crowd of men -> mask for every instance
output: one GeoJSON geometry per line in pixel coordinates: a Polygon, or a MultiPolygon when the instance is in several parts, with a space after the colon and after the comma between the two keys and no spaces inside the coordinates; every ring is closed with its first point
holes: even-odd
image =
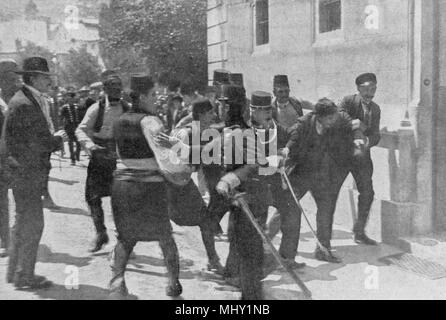
{"type": "Polygon", "coordinates": [[[118,241],[112,255],[112,275],[109,287],[111,298],[124,298],[128,293],[124,277],[127,262],[137,241],[158,241],[162,250],[168,272],[167,296],[178,296],[183,292],[179,276],[179,253],[172,233],[171,220],[181,226],[199,226],[208,259],[208,269],[222,276],[231,284],[241,288],[243,300],[258,300],[263,298],[261,280],[278,265],[273,256],[263,245],[262,232],[271,240],[281,231],[282,237],[279,251],[281,263],[292,269],[304,269],[306,264],[297,262],[302,212],[298,201],[310,191],[317,205],[316,225],[317,243],[314,258],[331,263],[340,263],[341,259],[334,254],[331,247],[333,220],[339,192],[348,174],[352,173],[359,191],[358,216],[353,228],[354,242],[365,245],[378,245],[367,236],[365,230],[374,195],[372,179],[373,171],[370,149],[379,143],[380,108],[373,100],[377,87],[377,79],[373,73],[360,74],[356,79],[358,93],[345,97],[339,105],[324,97],[314,104],[290,95],[288,75],[275,75],[272,82],[272,92],[255,91],[247,98],[242,74],[221,70],[214,71],[213,84],[200,94],[192,84],[172,80],[164,89],[155,78],[147,74],[131,75],[130,92],[124,92],[121,77],[116,71],[108,70],[102,73],[100,82],[78,89],[70,85],[62,91],[51,93],[53,84],[47,61],[39,57],[26,58],[21,69],[14,60],[0,61],[1,112],[0,223],[1,257],[9,256],[7,282],[18,288],[42,289],[52,285],[51,281],[35,274],[36,255],[44,226],[43,207],[47,206],[51,152],[63,149],[63,142],[67,140],[72,166],[80,160],[81,148],[89,157],[85,195],[96,233],[90,252],[99,252],[109,241],[102,205],[102,198],[110,197],[118,241]],[[228,228],[229,254],[224,265],[215,248],[215,239],[224,233],[219,222],[230,212],[228,228]],[[16,204],[15,226],[9,231],[8,189],[12,189],[16,204]],[[209,129],[219,133],[211,139],[200,136],[197,142],[193,137],[197,130],[202,135],[209,129]],[[208,154],[219,161],[210,162],[192,158],[195,153],[208,154]],[[232,143],[235,130],[243,130],[243,144],[232,143]],[[268,207],[276,208],[275,214],[268,220],[268,207]],[[177,161],[163,155],[167,151],[173,152],[177,161]],[[190,178],[193,172],[197,173],[197,183],[190,178]],[[255,161],[250,161],[249,154],[254,154],[255,161]],[[240,203],[248,203],[248,209],[240,203]]]}

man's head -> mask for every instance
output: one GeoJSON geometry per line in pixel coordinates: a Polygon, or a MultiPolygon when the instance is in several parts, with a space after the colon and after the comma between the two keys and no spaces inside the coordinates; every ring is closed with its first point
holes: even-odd
{"type": "Polygon", "coordinates": [[[357,87],[358,91],[362,98],[362,100],[365,105],[369,105],[372,101],[376,93],[377,87],[377,78],[375,74],[373,73],[364,73],[357,77],[355,82],[356,82],[357,87]]]}
{"type": "Polygon", "coordinates": [[[109,100],[116,100],[114,101],[121,99],[122,95],[122,83],[121,79],[115,70],[107,70],[103,72],[101,76],[104,87],[105,94],[108,96],[109,100]]]}
{"type": "Polygon", "coordinates": [[[155,113],[156,109],[157,95],[156,96],[157,84],[153,80],[148,74],[132,74],[130,82],[131,82],[130,87],[131,91],[130,96],[131,97],[133,106],[138,110],[141,110],[148,113],[155,113]]]}
{"type": "Polygon", "coordinates": [[[47,60],[41,57],[31,57],[24,59],[23,65],[23,69],[19,71],[16,71],[16,73],[23,75],[23,82],[27,85],[31,86],[42,93],[46,93],[52,90],[52,81],[51,77],[55,74],[50,73],[47,60]]]}
{"type": "Polygon", "coordinates": [[[186,105],[191,105],[192,103],[195,98],[195,94],[196,88],[192,82],[191,81],[187,81],[183,83],[182,82],[180,89],[181,94],[183,97],[184,101],[186,105]]]}
{"type": "Polygon", "coordinates": [[[212,105],[209,99],[203,98],[202,98],[195,100],[192,104],[192,116],[194,121],[199,121],[200,123],[200,128],[203,129],[209,128],[211,124],[215,122],[216,115],[212,105]]]}
{"type": "Polygon", "coordinates": [[[257,91],[252,93],[251,97],[250,114],[251,121],[255,127],[265,129],[271,128],[270,127],[272,119],[272,98],[270,94],[266,92],[261,91],[257,91]]]}
{"type": "Polygon", "coordinates": [[[290,88],[289,84],[288,77],[287,75],[276,75],[274,76],[273,85],[273,92],[276,98],[279,103],[285,103],[288,101],[290,94],[290,88]]]}
{"type": "Polygon", "coordinates": [[[76,90],[73,86],[69,86],[65,95],[67,103],[72,105],[73,104],[77,103],[77,95],[76,90]]]}
{"type": "Polygon", "coordinates": [[[225,84],[229,85],[230,83],[230,72],[226,70],[222,69],[218,69],[213,71],[213,84],[214,86],[225,85],[225,84]]]}
{"type": "Polygon", "coordinates": [[[172,100],[172,105],[173,109],[177,110],[181,107],[183,100],[182,96],[178,94],[176,94],[172,97],[171,102],[172,100]]]}
{"type": "Polygon", "coordinates": [[[2,92],[3,97],[7,103],[9,100],[19,88],[21,83],[19,77],[15,72],[17,71],[18,67],[17,63],[11,59],[6,59],[4,60],[0,60],[0,88],[2,92]]]}
{"type": "Polygon", "coordinates": [[[333,127],[336,123],[339,118],[339,113],[336,104],[332,101],[326,98],[323,98],[318,101],[314,107],[314,113],[316,116],[317,121],[321,124],[324,129],[329,129],[333,127]]]}

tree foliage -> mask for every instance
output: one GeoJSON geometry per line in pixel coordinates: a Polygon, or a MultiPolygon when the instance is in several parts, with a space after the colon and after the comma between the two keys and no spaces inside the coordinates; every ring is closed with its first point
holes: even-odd
{"type": "Polygon", "coordinates": [[[101,68],[98,62],[97,58],[88,52],[85,45],[78,50],[71,49],[65,59],[64,64],[61,71],[63,74],[64,81],[72,85],[79,87],[86,86],[91,84],[100,80],[101,68]]]}
{"type": "Polygon", "coordinates": [[[127,66],[145,66],[152,74],[165,72],[182,81],[193,81],[196,85],[203,86],[207,83],[207,51],[206,0],[112,0],[109,6],[103,6],[100,15],[101,34],[103,55],[107,67],[114,68],[118,67],[123,71],[132,70],[127,66]],[[113,61],[113,56],[120,51],[132,51],[128,61],[122,62],[113,61]]]}

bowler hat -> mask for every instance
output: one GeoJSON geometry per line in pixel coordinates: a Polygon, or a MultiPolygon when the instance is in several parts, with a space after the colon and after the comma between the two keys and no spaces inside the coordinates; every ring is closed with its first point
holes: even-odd
{"type": "Polygon", "coordinates": [[[359,86],[368,85],[372,83],[377,84],[377,78],[375,74],[373,73],[365,73],[358,76],[355,81],[357,86],[359,86]]]}
{"type": "Polygon", "coordinates": [[[254,108],[266,108],[271,107],[272,101],[272,97],[270,93],[262,91],[256,91],[252,93],[251,98],[251,107],[254,108]]]}
{"type": "Polygon", "coordinates": [[[230,73],[229,75],[229,79],[231,84],[236,85],[242,87],[244,87],[243,74],[241,73],[230,73]]]}
{"type": "Polygon", "coordinates": [[[23,69],[18,71],[16,71],[16,73],[21,74],[41,74],[51,76],[55,73],[51,73],[49,69],[48,63],[46,59],[41,57],[32,57],[24,59],[23,65],[23,69]]]}
{"type": "Polygon", "coordinates": [[[279,87],[286,86],[284,87],[289,87],[288,75],[275,75],[273,81],[273,86],[274,88],[279,87]]]}
{"type": "Polygon", "coordinates": [[[230,72],[226,70],[222,69],[216,69],[218,70],[214,70],[213,79],[213,85],[230,84],[229,76],[230,72]]]}
{"type": "Polygon", "coordinates": [[[135,92],[140,93],[147,93],[150,89],[154,87],[154,83],[152,79],[149,75],[145,74],[133,74],[132,76],[131,74],[130,85],[130,89],[135,92]]]}
{"type": "Polygon", "coordinates": [[[1,60],[0,61],[0,73],[14,72],[18,71],[17,68],[18,66],[15,60],[11,59],[3,59],[1,60]]]}

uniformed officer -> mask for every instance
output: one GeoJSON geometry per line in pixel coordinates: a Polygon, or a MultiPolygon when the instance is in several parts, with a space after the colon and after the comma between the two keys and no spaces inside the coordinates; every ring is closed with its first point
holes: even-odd
{"type": "Polygon", "coordinates": [[[372,175],[373,177],[373,163],[371,157],[370,150],[379,143],[381,137],[380,132],[380,116],[381,112],[380,107],[372,100],[375,96],[377,88],[377,78],[375,74],[371,73],[366,73],[358,76],[355,81],[358,89],[358,94],[345,97],[340,104],[339,108],[342,112],[346,112],[353,120],[354,125],[362,129],[366,137],[365,152],[364,157],[355,158],[352,165],[351,172],[354,178],[359,192],[358,201],[358,217],[353,229],[354,235],[354,242],[369,245],[377,245],[376,241],[371,239],[366,235],[365,230],[370,211],[374,198],[374,193],[372,175]]]}
{"type": "Polygon", "coordinates": [[[106,70],[102,75],[102,81],[104,85],[105,96],[89,108],[84,118],[76,130],[76,136],[83,147],[90,156],[90,160],[87,172],[86,191],[86,200],[89,206],[95,227],[96,231],[96,236],[90,252],[97,252],[109,241],[104,222],[104,213],[102,207],[102,198],[110,196],[113,177],[112,175],[116,167],[116,155],[112,129],[112,125],[128,108],[128,104],[121,98],[122,94],[122,83],[120,78],[117,73],[112,70],[106,70]]]}
{"type": "Polygon", "coordinates": [[[74,87],[68,87],[66,95],[67,103],[61,108],[60,115],[62,121],[64,125],[64,129],[68,136],[68,141],[71,161],[71,165],[74,166],[76,163],[76,161],[80,161],[80,154],[81,148],[80,144],[77,139],[75,133],[77,127],[81,121],[81,118],[79,106],[77,102],[76,91],[74,87]]]}

